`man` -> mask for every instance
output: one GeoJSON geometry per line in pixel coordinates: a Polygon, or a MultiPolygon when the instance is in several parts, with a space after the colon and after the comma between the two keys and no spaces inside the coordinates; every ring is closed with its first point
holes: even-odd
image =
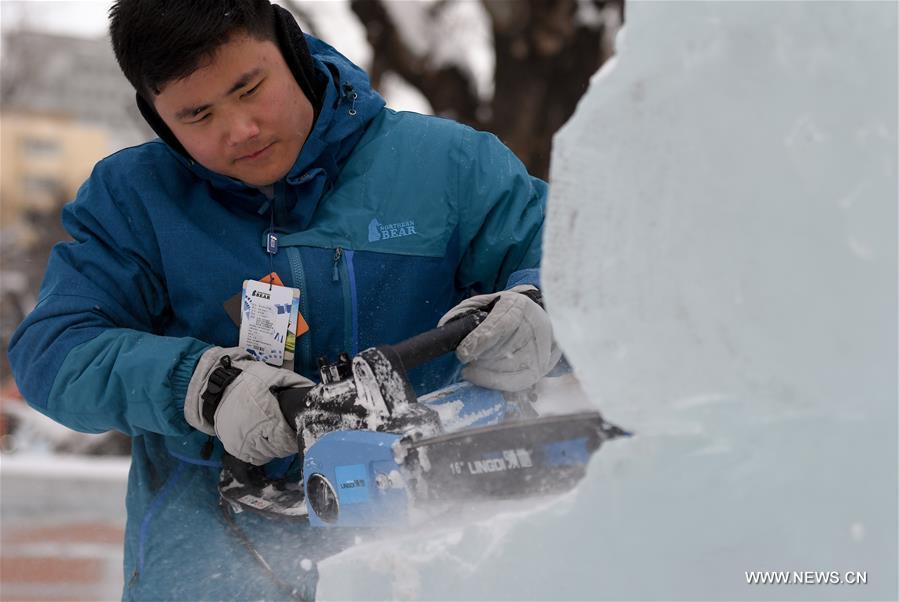
{"type": "MultiPolygon", "coordinates": [[[[84,432],[120,431],[133,437],[125,550],[125,599],[277,599],[314,597],[315,561],[343,546],[339,532],[316,533],[301,522],[274,521],[245,512],[226,519],[219,511],[218,481],[223,451],[280,476],[298,475],[295,432],[280,413],[274,391],[313,384],[317,358],[405,339],[471,308],[496,302],[489,318],[463,341],[457,353],[467,379],[490,388],[519,391],[532,385],[559,360],[546,313],[519,292],[536,285],[546,190],[496,138],[446,120],[387,110],[363,72],[326,44],[303,34],[289,13],[262,0],[119,0],[110,11],[112,44],[123,72],[136,89],[139,108],[161,139],[104,158],[63,213],[63,223],[75,241],[54,248],[36,307],[11,339],[10,355],[19,387],[32,406],[65,425],[84,432]],[[246,282],[272,274],[299,293],[299,310],[311,329],[297,338],[294,370],[254,361],[225,307],[246,282]]],[[[455,377],[453,357],[411,371],[410,379],[419,394],[445,385],[455,377]]]]}

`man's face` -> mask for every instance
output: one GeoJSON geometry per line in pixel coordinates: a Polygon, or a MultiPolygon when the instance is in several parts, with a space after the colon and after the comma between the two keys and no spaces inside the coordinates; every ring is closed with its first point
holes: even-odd
{"type": "Polygon", "coordinates": [[[167,83],[155,98],[156,110],[190,155],[203,166],[215,172],[235,178],[254,186],[269,185],[284,177],[291,168],[311,130],[313,119],[313,108],[295,80],[277,46],[273,42],[257,40],[243,33],[236,33],[217,50],[210,60],[185,78],[167,83]]]}

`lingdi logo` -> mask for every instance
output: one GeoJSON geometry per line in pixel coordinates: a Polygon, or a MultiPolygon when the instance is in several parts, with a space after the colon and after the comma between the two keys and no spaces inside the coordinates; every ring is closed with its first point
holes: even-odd
{"type": "Polygon", "coordinates": [[[388,239],[408,236],[417,234],[414,220],[384,225],[380,223],[378,219],[376,218],[371,220],[368,226],[368,238],[369,242],[374,242],[388,239]]]}

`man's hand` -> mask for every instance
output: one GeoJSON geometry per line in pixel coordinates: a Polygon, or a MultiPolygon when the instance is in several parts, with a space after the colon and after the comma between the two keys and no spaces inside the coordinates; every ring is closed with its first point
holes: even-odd
{"type": "Polygon", "coordinates": [[[463,377],[474,384],[488,388],[506,391],[520,391],[533,386],[555,366],[562,353],[553,341],[551,321],[540,305],[522,293],[537,289],[529,285],[521,285],[507,291],[473,297],[461,302],[441,318],[439,326],[469,311],[483,308],[495,302],[487,318],[458,345],[456,355],[463,364],[467,364],[463,370],[463,377]]]}
{"type": "Polygon", "coordinates": [[[277,457],[284,457],[297,453],[297,440],[295,427],[289,424],[282,414],[277,398],[277,391],[291,387],[312,387],[312,381],[292,371],[276,368],[255,360],[242,349],[213,347],[201,356],[189,385],[185,401],[184,412],[187,422],[196,429],[219,438],[227,452],[241,460],[259,466],[277,457]]]}

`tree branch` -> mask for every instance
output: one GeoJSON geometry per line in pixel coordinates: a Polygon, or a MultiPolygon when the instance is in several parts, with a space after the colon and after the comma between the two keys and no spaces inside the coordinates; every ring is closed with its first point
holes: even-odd
{"type": "Polygon", "coordinates": [[[428,100],[436,113],[453,118],[476,127],[480,124],[477,118],[479,101],[473,82],[458,66],[450,65],[434,68],[430,63],[429,57],[418,57],[408,46],[380,0],[351,0],[351,8],[365,27],[368,40],[375,52],[370,73],[373,85],[377,88],[384,73],[393,71],[419,90],[428,100]]]}

